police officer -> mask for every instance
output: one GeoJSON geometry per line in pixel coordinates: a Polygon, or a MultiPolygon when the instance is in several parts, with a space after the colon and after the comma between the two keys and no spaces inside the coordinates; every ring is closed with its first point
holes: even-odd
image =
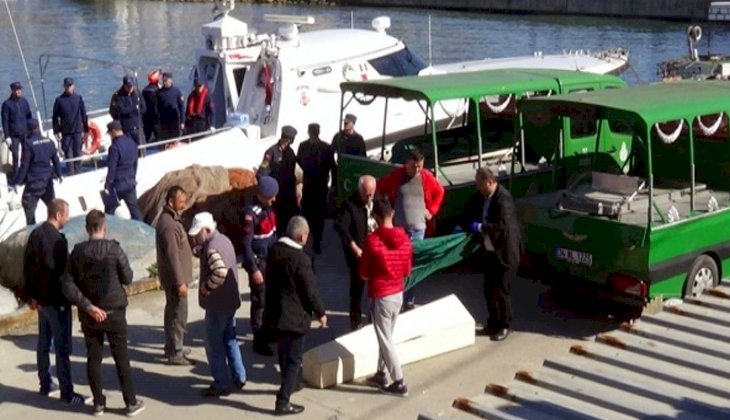
{"type": "Polygon", "coordinates": [[[20,149],[27,134],[27,125],[29,120],[32,119],[32,115],[29,103],[22,95],[22,87],[21,83],[16,81],[10,84],[11,93],[9,98],[2,103],[1,115],[3,132],[5,136],[5,142],[11,150],[12,158],[12,172],[8,178],[8,187],[14,187],[17,182],[17,174],[19,165],[20,149]]]}
{"type": "MultiPolygon", "coordinates": [[[[57,97],[54,104],[52,117],[54,134],[60,139],[63,152],[66,159],[80,157],[82,148],[82,133],[88,133],[89,129],[88,123],[88,119],[84,102],[82,97],[75,93],[75,88],[73,79],[69,77],[63,79],[64,91],[61,95],[57,97]]],[[[70,169],[71,173],[79,172],[81,167],[80,162],[74,162],[70,169]]]]}
{"type": "Polygon", "coordinates": [[[279,187],[279,193],[274,205],[277,216],[277,230],[283,234],[286,230],[288,222],[293,216],[299,214],[299,210],[296,198],[296,157],[290,146],[294,139],[297,133],[295,128],[287,125],[282,128],[281,137],[277,143],[265,151],[263,160],[258,170],[258,175],[269,175],[277,180],[279,187]]]}
{"type": "Polygon", "coordinates": [[[319,138],[320,130],[319,124],[313,123],[308,126],[309,139],[300,144],[297,153],[297,161],[303,171],[302,211],[311,228],[313,239],[313,246],[315,254],[321,254],[321,244],[325,217],[328,210],[328,186],[330,174],[334,174],[335,167],[334,148],[319,138]]]}
{"type": "Polygon", "coordinates": [[[140,140],[141,116],[146,110],[145,102],[141,100],[140,96],[135,89],[135,82],[133,77],[129,76],[124,76],[122,80],[122,86],[112,95],[109,108],[109,112],[112,118],[120,121],[125,134],[132,138],[137,145],[141,145],[140,140]]]}
{"type": "Polygon", "coordinates": [[[142,216],[137,203],[136,182],[138,151],[137,145],[128,135],[124,134],[122,125],[120,121],[114,120],[107,125],[108,131],[112,139],[112,144],[109,149],[108,158],[108,171],[105,183],[103,195],[105,207],[105,213],[113,215],[121,200],[125,202],[129,210],[132,219],[142,221],[142,216]]]}
{"type": "Polygon", "coordinates": [[[181,92],[177,87],[173,86],[173,78],[172,73],[166,72],[162,75],[163,85],[157,92],[156,104],[159,127],[159,132],[160,140],[165,140],[181,136],[182,131],[184,128],[185,100],[181,92]]]}
{"type": "Polygon", "coordinates": [[[254,335],[253,346],[254,351],[260,354],[270,356],[273,352],[269,345],[269,338],[262,329],[265,300],[264,274],[266,269],[266,261],[269,251],[276,241],[277,221],[273,205],[279,192],[279,185],[275,178],[265,175],[261,175],[258,180],[257,193],[252,203],[244,207],[243,212],[242,234],[243,250],[243,267],[248,274],[251,300],[250,315],[251,327],[254,335]]]}
{"type": "Polygon", "coordinates": [[[17,176],[17,181],[25,186],[21,200],[28,226],[35,224],[35,212],[39,198],[48,206],[55,197],[53,182],[53,171],[60,182],[62,178],[56,145],[52,140],[44,137],[40,134],[38,121],[34,119],[30,119],[27,124],[28,135],[23,145],[22,161],[17,176]]]}
{"type": "Polygon", "coordinates": [[[367,150],[365,142],[362,136],[353,129],[357,120],[356,116],[352,114],[346,114],[344,120],[344,128],[334,136],[331,143],[338,155],[345,154],[365,157],[367,150]]]}
{"type": "Polygon", "coordinates": [[[209,90],[203,81],[196,77],[194,80],[194,87],[187,99],[186,116],[185,126],[186,128],[186,134],[193,134],[203,132],[209,130],[213,125],[214,114],[213,105],[209,97],[209,90]]]}
{"type": "Polygon", "coordinates": [[[145,111],[143,114],[143,124],[145,140],[148,143],[159,140],[157,131],[158,121],[157,108],[156,103],[161,75],[161,70],[153,70],[148,73],[148,85],[143,89],[142,94],[145,105],[145,111]]]}

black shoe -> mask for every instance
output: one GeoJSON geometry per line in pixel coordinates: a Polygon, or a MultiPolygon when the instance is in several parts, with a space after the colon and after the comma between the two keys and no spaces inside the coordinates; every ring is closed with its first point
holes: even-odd
{"type": "Polygon", "coordinates": [[[373,375],[366,378],[366,383],[370,385],[374,386],[378,388],[384,388],[388,385],[386,376],[384,372],[375,372],[377,373],[373,375]]]}
{"type": "Polygon", "coordinates": [[[128,417],[134,417],[145,409],[145,405],[143,401],[139,399],[138,399],[135,404],[127,406],[125,410],[125,415],[128,417]]]}
{"type": "Polygon", "coordinates": [[[69,397],[63,398],[62,396],[62,402],[68,405],[85,405],[90,402],[92,401],[92,397],[86,396],[79,394],[75,393],[69,397]]]}
{"type": "Polygon", "coordinates": [[[285,406],[276,406],[274,413],[277,416],[299,414],[303,412],[305,408],[303,406],[291,403],[290,403],[285,406]]]}
{"type": "Polygon", "coordinates": [[[263,344],[254,344],[253,347],[253,351],[258,354],[264,356],[272,356],[274,353],[272,349],[269,345],[263,344]]]}
{"type": "Polygon", "coordinates": [[[45,386],[45,385],[40,387],[39,392],[40,394],[45,396],[52,397],[60,395],[60,389],[58,385],[52,382],[49,385],[45,386]]]}
{"type": "Polygon", "coordinates": [[[407,303],[403,305],[401,309],[401,313],[404,313],[412,310],[416,307],[415,303],[407,303]]]}
{"type": "Polygon", "coordinates": [[[351,331],[355,331],[359,330],[362,326],[362,323],[359,321],[351,321],[350,323],[351,331]]]}
{"type": "Polygon", "coordinates": [[[242,390],[245,386],[246,385],[246,381],[244,380],[243,382],[235,381],[234,382],[233,387],[238,390],[242,390]]]}
{"type": "Polygon", "coordinates": [[[490,335],[490,340],[495,341],[501,341],[507,338],[510,333],[510,329],[508,328],[503,328],[490,335]]]}
{"type": "Polygon", "coordinates": [[[381,392],[395,396],[404,397],[408,396],[408,392],[407,387],[401,379],[400,381],[396,381],[386,387],[380,388],[381,392]]]}
{"type": "Polygon", "coordinates": [[[174,366],[191,366],[195,364],[195,362],[189,359],[188,359],[183,355],[178,355],[180,356],[176,356],[168,357],[166,363],[166,364],[174,366]]]}
{"type": "Polygon", "coordinates": [[[202,396],[207,397],[218,398],[222,396],[226,396],[230,395],[230,390],[220,389],[215,388],[214,386],[211,386],[207,388],[202,390],[201,393],[202,396]]]}

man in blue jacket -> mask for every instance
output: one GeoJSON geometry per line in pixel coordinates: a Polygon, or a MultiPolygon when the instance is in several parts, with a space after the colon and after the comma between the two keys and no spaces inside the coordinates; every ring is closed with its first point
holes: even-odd
{"type": "Polygon", "coordinates": [[[4,140],[10,149],[12,156],[12,172],[8,179],[8,186],[12,187],[16,185],[16,181],[19,164],[20,147],[25,139],[27,132],[27,123],[32,117],[30,106],[28,102],[22,95],[22,87],[21,83],[16,81],[10,84],[11,96],[2,103],[1,120],[2,118],[2,127],[5,138],[4,140]]]}
{"type": "Polygon", "coordinates": [[[145,113],[146,109],[145,103],[136,90],[134,78],[130,76],[124,76],[121,87],[112,95],[109,110],[111,117],[121,122],[124,133],[133,139],[136,144],[140,145],[141,116],[145,113]]]}
{"type": "Polygon", "coordinates": [[[181,136],[182,131],[184,128],[185,106],[185,99],[181,92],[177,87],[173,86],[173,78],[171,73],[167,72],[163,74],[163,85],[157,93],[157,98],[156,103],[159,122],[159,132],[160,140],[165,140],[181,136]]]}
{"type": "Polygon", "coordinates": [[[107,125],[108,131],[112,139],[112,144],[109,149],[108,162],[108,172],[103,193],[105,213],[113,215],[121,200],[125,202],[129,210],[132,219],[142,221],[142,216],[137,203],[136,182],[138,151],[136,143],[123,132],[121,121],[115,120],[107,125]]]}
{"type": "MultiPolygon", "coordinates": [[[[68,77],[63,80],[64,92],[56,98],[53,109],[52,119],[54,135],[60,139],[63,152],[66,159],[80,157],[82,148],[82,133],[88,133],[89,129],[88,123],[88,119],[84,102],[82,97],[75,93],[75,86],[72,78],[68,77]]],[[[81,168],[80,162],[74,162],[70,168],[70,172],[75,173],[79,172],[81,168]]]]}
{"type": "Polygon", "coordinates": [[[23,145],[22,162],[16,178],[18,183],[25,186],[22,197],[22,203],[25,213],[27,225],[35,225],[35,212],[39,198],[48,206],[55,197],[53,182],[53,171],[60,182],[62,176],[56,146],[52,140],[41,136],[37,120],[32,119],[27,123],[29,134],[23,145]]]}

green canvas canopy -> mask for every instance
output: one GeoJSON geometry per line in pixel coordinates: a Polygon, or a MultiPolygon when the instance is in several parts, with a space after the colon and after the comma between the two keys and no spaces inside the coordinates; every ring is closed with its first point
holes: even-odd
{"type": "Polygon", "coordinates": [[[474,235],[462,233],[430,238],[420,241],[413,242],[414,254],[413,268],[411,275],[406,279],[405,288],[409,289],[424,280],[430,275],[438,271],[454,265],[478,250],[481,243],[481,239],[474,235]]]}
{"type": "Polygon", "coordinates": [[[470,72],[427,76],[415,76],[360,82],[341,82],[341,90],[371,96],[425,101],[431,104],[442,100],[470,98],[478,101],[482,96],[515,93],[521,94],[527,91],[538,91],[550,89],[557,93],[562,84],[573,84],[587,82],[613,81],[618,85],[622,85],[623,81],[619,77],[566,70],[528,69],[499,69],[470,72]]]}
{"type": "Polygon", "coordinates": [[[728,110],[730,106],[730,84],[726,81],[680,81],[676,82],[637,86],[627,89],[612,89],[568,94],[553,98],[543,97],[524,100],[519,104],[522,112],[541,111],[549,108],[550,113],[557,116],[568,116],[589,108],[599,109],[602,118],[644,121],[647,125],[677,120],[682,118],[689,119],[699,115],[709,115],[728,110]],[[695,99],[690,102],[686,101],[689,96],[695,99]]]}

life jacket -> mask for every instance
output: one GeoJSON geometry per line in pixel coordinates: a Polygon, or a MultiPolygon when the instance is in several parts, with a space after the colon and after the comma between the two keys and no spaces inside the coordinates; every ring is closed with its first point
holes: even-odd
{"type": "Polygon", "coordinates": [[[186,112],[186,116],[190,117],[195,116],[204,116],[204,109],[208,93],[208,88],[204,86],[200,92],[194,91],[189,95],[188,100],[186,112]]]}

